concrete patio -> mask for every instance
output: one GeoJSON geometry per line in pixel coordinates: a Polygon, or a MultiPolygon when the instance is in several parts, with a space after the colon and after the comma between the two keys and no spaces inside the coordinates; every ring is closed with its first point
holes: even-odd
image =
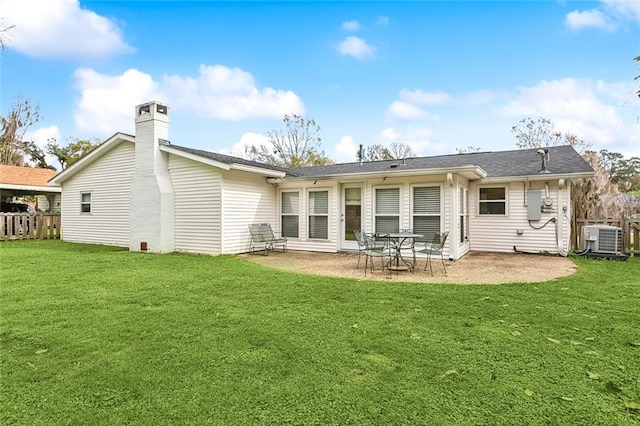
{"type": "Polygon", "coordinates": [[[364,266],[365,260],[363,255],[360,260],[360,265],[357,270],[358,253],[322,253],[298,251],[275,251],[266,256],[260,254],[252,255],[248,254],[238,255],[243,259],[266,266],[300,273],[379,281],[397,281],[427,283],[473,284],[492,284],[541,282],[571,275],[577,271],[575,264],[565,257],[515,253],[470,252],[457,262],[446,261],[447,271],[445,276],[440,259],[433,262],[433,278],[425,268],[426,259],[418,259],[418,265],[414,273],[403,271],[390,273],[386,270],[382,270],[380,259],[376,259],[375,269],[372,274],[369,270],[365,278],[364,266]]]}

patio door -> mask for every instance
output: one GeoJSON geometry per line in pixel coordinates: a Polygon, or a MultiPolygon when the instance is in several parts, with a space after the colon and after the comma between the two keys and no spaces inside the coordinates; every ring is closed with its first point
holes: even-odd
{"type": "Polygon", "coordinates": [[[341,234],[341,249],[350,250],[357,250],[358,247],[353,230],[363,229],[363,220],[362,216],[363,208],[363,186],[360,184],[349,184],[342,187],[341,234]]]}

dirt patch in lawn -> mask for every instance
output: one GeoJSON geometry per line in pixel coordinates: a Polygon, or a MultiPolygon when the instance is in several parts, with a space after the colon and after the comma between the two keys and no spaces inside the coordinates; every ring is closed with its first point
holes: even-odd
{"type": "Polygon", "coordinates": [[[433,262],[433,277],[428,270],[424,271],[426,261],[418,258],[418,265],[414,273],[406,271],[396,272],[382,271],[380,259],[376,259],[374,272],[368,271],[365,278],[364,264],[365,260],[362,255],[358,269],[358,253],[320,253],[300,251],[270,252],[268,256],[244,254],[239,256],[249,261],[270,267],[302,273],[359,279],[433,283],[482,284],[522,283],[541,282],[571,275],[577,271],[575,264],[565,257],[530,254],[506,253],[471,252],[458,261],[445,261],[447,271],[446,276],[440,259],[433,262]]]}

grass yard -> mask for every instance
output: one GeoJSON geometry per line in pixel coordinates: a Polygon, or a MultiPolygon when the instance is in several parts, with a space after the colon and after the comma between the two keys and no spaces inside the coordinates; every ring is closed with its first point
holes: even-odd
{"type": "Polygon", "coordinates": [[[1,286],[0,293],[0,424],[299,424],[636,425],[640,423],[640,258],[622,262],[575,258],[580,271],[572,277],[545,283],[492,286],[443,285],[353,280],[293,274],[265,268],[235,257],[136,254],[115,248],[50,241],[0,243],[1,286]]]}

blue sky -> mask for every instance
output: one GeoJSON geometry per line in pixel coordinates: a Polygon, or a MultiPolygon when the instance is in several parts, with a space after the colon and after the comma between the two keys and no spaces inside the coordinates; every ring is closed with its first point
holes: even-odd
{"type": "Polygon", "coordinates": [[[551,119],[558,130],[572,132],[597,148],[640,156],[640,100],[636,95],[640,65],[632,59],[640,54],[640,0],[577,1],[513,1],[309,2],[0,0],[1,27],[12,25],[1,61],[1,108],[4,116],[18,96],[40,104],[44,119],[30,130],[28,137],[43,145],[50,136],[64,143],[70,138],[107,138],[116,132],[133,133],[134,105],[156,99],[170,106],[170,139],[175,144],[241,156],[244,145],[265,143],[267,131],[281,128],[283,114],[297,113],[314,120],[321,126],[322,150],[337,162],[355,161],[358,145],[408,143],[418,155],[448,154],[469,146],[490,150],[516,149],[512,127],[525,117],[551,119]]]}

